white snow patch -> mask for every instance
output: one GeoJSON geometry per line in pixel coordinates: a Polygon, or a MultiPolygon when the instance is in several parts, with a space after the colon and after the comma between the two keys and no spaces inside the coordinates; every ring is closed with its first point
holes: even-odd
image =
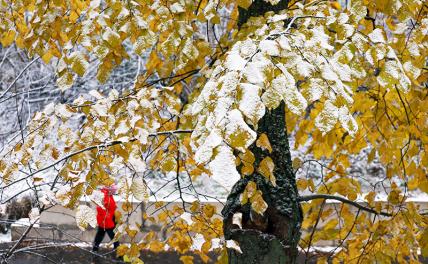
{"type": "Polygon", "coordinates": [[[0,233],[0,243],[4,243],[11,242],[12,240],[11,231],[10,228],[6,234],[0,233]]]}
{"type": "Polygon", "coordinates": [[[195,154],[195,161],[199,164],[207,163],[210,159],[213,153],[213,149],[221,144],[222,140],[222,138],[217,129],[215,129],[210,132],[209,136],[205,139],[204,143],[198,148],[195,154]]]}
{"type": "Polygon", "coordinates": [[[208,164],[209,168],[212,173],[212,179],[219,183],[223,187],[227,190],[231,190],[234,184],[240,179],[240,175],[236,169],[235,162],[235,157],[232,152],[232,150],[228,147],[222,145],[216,148],[217,154],[213,160],[208,164]]]}
{"type": "Polygon", "coordinates": [[[227,56],[226,58],[225,65],[228,70],[235,71],[241,71],[245,66],[247,62],[246,60],[241,57],[238,51],[230,51],[227,56]]]}
{"type": "Polygon", "coordinates": [[[246,83],[241,83],[240,86],[242,93],[242,97],[239,103],[239,110],[249,119],[255,124],[264,116],[265,112],[265,107],[261,100],[260,95],[261,89],[259,86],[246,83]]]}
{"type": "Polygon", "coordinates": [[[375,43],[385,43],[385,40],[382,29],[377,28],[371,32],[368,36],[371,41],[375,43]]]}

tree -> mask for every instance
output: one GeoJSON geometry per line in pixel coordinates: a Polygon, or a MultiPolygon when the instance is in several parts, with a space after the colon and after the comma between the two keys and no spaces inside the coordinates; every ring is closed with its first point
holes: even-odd
{"type": "MultiPolygon", "coordinates": [[[[156,206],[165,209],[156,219],[146,218],[163,223],[170,232],[166,241],[157,240],[154,233],[118,250],[138,264],[139,249],[162,250],[165,244],[183,254],[189,252],[195,232],[205,241],[196,251],[205,262],[214,239],[226,236],[220,260],[232,263],[292,263],[296,262],[298,242],[308,257],[312,244],[320,240],[336,240],[338,249],[318,260],[332,259],[339,262],[418,262],[418,249],[424,256],[428,255],[426,217],[413,202],[406,201],[411,191],[428,192],[426,147],[428,143],[427,102],[427,70],[426,65],[428,25],[426,1],[404,0],[349,1],[347,8],[334,1],[278,1],[272,0],[214,1],[42,1],[1,1],[1,44],[6,47],[12,43],[49,63],[56,64],[59,89],[68,90],[78,76],[85,76],[90,58],[99,60],[97,79],[107,83],[109,72],[129,56],[123,43],[132,42],[135,53],[147,56],[145,71],[130,89],[120,94],[114,88],[106,96],[94,90],[70,104],[50,105],[35,115],[25,135],[3,152],[0,162],[3,189],[12,188],[25,180],[34,183],[29,187],[39,199],[38,213],[54,202],[77,210],[77,220],[81,228],[93,224],[93,210],[77,205],[80,196],[89,196],[97,203],[97,186],[112,184],[118,171],[124,165],[134,172],[131,176],[119,178],[120,193],[126,200],[132,195],[143,202],[151,193],[145,180],[150,172],[174,173],[181,206],[166,210],[160,201],[156,206]],[[205,173],[231,191],[223,211],[224,223],[215,216],[215,208],[195,202],[186,204],[186,191],[198,192],[191,185],[183,186],[181,174],[192,180],[205,173]],[[386,169],[386,176],[367,192],[361,189],[361,180],[349,176],[350,156],[368,149],[367,161],[379,160],[386,169]],[[321,166],[322,178],[317,185],[312,178],[296,178],[295,173],[309,161],[291,158],[287,134],[293,134],[296,148],[305,148],[321,166]],[[342,202],[338,210],[324,209],[327,198],[342,202]],[[387,196],[385,203],[375,197],[381,185],[387,196]],[[54,168],[59,171],[52,179],[42,173],[54,168]],[[58,144],[52,144],[53,138],[59,138],[58,144]],[[85,121],[76,126],[78,118],[85,121]]],[[[128,226],[123,215],[119,232],[134,237],[139,227],[128,226]]],[[[180,258],[185,263],[193,261],[190,255],[180,258]]],[[[5,256],[10,257],[15,245],[5,256]]]]}

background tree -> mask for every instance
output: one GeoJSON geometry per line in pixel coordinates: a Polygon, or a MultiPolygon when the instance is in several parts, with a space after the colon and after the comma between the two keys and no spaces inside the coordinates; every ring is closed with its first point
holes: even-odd
{"type": "MultiPolygon", "coordinates": [[[[169,231],[167,241],[159,241],[153,233],[118,250],[138,264],[139,249],[162,250],[165,244],[183,254],[189,252],[196,233],[204,242],[196,251],[205,262],[213,240],[225,235],[224,249],[219,261],[225,261],[227,246],[230,263],[296,262],[297,244],[308,253],[317,240],[335,240],[340,245],[327,257],[342,262],[367,262],[418,261],[418,250],[427,255],[426,218],[414,203],[406,201],[411,191],[427,192],[427,110],[423,107],[426,102],[427,6],[426,1],[353,1],[344,9],[338,2],[322,1],[131,1],[43,1],[1,1],[0,31],[2,46],[13,44],[57,67],[57,86],[64,91],[70,88],[77,77],[86,75],[91,57],[99,61],[97,77],[100,82],[108,82],[110,71],[129,57],[123,42],[131,42],[136,53],[147,57],[143,74],[136,78],[135,85],[120,93],[113,88],[106,96],[94,90],[70,104],[50,105],[36,114],[20,139],[13,142],[3,151],[0,166],[3,191],[26,181],[40,202],[34,212],[41,212],[54,202],[77,210],[76,220],[81,228],[93,224],[93,209],[78,205],[79,197],[88,196],[97,203],[97,186],[119,182],[121,196],[128,200],[132,197],[142,201],[157,193],[148,191],[147,178],[155,171],[175,175],[178,196],[183,206],[163,211],[156,220],[146,215],[148,220],[162,222],[169,231]],[[215,215],[215,208],[198,203],[186,204],[186,192],[198,193],[191,182],[202,174],[208,174],[228,190],[233,186],[223,213],[225,224],[215,215]],[[369,192],[362,192],[360,180],[349,176],[350,156],[366,149],[370,149],[368,163],[378,158],[386,168],[386,177],[369,192]],[[295,172],[305,165],[305,160],[291,159],[287,133],[293,134],[296,148],[303,148],[317,160],[325,160],[328,171],[318,184],[311,179],[295,178],[295,172]],[[341,201],[340,208],[324,210],[326,198],[341,201]],[[386,202],[381,203],[376,195],[380,187],[387,195],[386,202]],[[123,166],[133,170],[132,176],[119,177],[123,166]],[[183,187],[181,174],[191,179],[189,185],[183,187]],[[59,170],[53,177],[43,173],[53,169],[59,170]],[[237,241],[243,254],[236,252],[236,244],[229,239],[237,241]],[[53,138],[59,138],[59,144],[52,145],[53,138]],[[218,33],[219,23],[225,30],[218,33]]],[[[134,237],[139,228],[127,225],[125,214],[118,231],[134,237]]],[[[8,258],[14,252],[15,246],[2,256],[8,258]]],[[[183,255],[182,262],[190,262],[192,257],[183,255]]]]}

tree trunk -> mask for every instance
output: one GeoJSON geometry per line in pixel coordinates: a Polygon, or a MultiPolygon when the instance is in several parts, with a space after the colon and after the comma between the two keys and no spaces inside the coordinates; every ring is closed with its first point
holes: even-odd
{"type": "Polygon", "coordinates": [[[302,219],[302,213],[298,198],[298,193],[293,170],[286,129],[285,110],[284,101],[278,108],[267,112],[259,122],[257,132],[260,136],[263,132],[267,135],[272,146],[272,153],[257,147],[253,144],[250,149],[254,154],[256,159],[254,165],[256,169],[261,161],[265,156],[270,156],[275,164],[274,174],[277,186],[273,186],[265,177],[256,172],[238,181],[232,189],[222,213],[224,217],[224,233],[226,239],[232,239],[238,242],[243,253],[242,254],[232,249],[228,250],[229,263],[258,264],[295,263],[298,255],[297,245],[301,235],[300,231],[302,219]],[[257,188],[262,191],[264,200],[268,204],[268,208],[262,217],[252,210],[250,203],[241,206],[240,196],[249,181],[253,181],[257,184],[257,188]],[[242,213],[242,228],[232,223],[234,213],[242,213]]]}
{"type": "MultiPolygon", "coordinates": [[[[226,239],[232,239],[238,242],[243,254],[232,249],[228,250],[229,264],[272,264],[295,263],[298,255],[297,247],[301,233],[302,211],[298,199],[298,192],[294,175],[286,130],[285,105],[283,101],[278,108],[267,112],[258,124],[257,135],[265,133],[268,137],[272,147],[272,153],[257,147],[254,143],[249,149],[255,154],[254,168],[257,168],[262,159],[270,155],[275,165],[274,174],[277,186],[273,186],[265,177],[256,172],[251,175],[240,180],[235,184],[228,196],[226,204],[222,212],[224,219],[224,234],[226,239]],[[262,191],[262,195],[268,207],[263,216],[259,215],[251,209],[251,204],[241,205],[240,197],[249,181],[255,182],[258,189],[262,191]],[[242,213],[242,229],[237,225],[233,224],[233,216],[237,213],[242,213]]],[[[238,28],[240,28],[251,16],[260,16],[269,11],[277,12],[287,8],[289,0],[281,0],[275,7],[263,0],[254,0],[248,9],[239,8],[238,28]]]]}

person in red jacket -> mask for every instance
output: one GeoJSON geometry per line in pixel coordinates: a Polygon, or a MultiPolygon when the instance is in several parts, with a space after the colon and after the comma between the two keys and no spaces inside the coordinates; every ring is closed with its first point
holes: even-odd
{"type": "MultiPolygon", "coordinates": [[[[101,243],[106,233],[107,233],[111,240],[115,237],[114,229],[116,224],[115,222],[114,215],[116,208],[116,204],[113,197],[114,189],[105,187],[101,190],[104,195],[104,208],[97,206],[97,221],[98,227],[96,235],[94,240],[93,251],[98,251],[100,243],[101,243]]],[[[115,249],[119,246],[119,242],[117,241],[113,243],[115,249]]]]}

